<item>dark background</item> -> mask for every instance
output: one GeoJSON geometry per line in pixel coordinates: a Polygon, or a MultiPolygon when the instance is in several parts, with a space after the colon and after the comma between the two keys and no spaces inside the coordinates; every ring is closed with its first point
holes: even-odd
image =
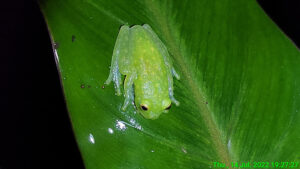
{"type": "MultiPolygon", "coordinates": [[[[52,52],[51,45],[46,26],[37,3],[29,0],[20,1],[0,2],[0,35],[1,63],[0,67],[1,73],[0,84],[1,95],[0,106],[0,169],[65,169],[69,168],[74,169],[84,169],[78,148],[75,141],[65,104],[57,70],[52,52]]],[[[300,46],[300,28],[299,24],[300,20],[300,0],[260,0],[259,2],[269,15],[298,46],[300,46]]]]}

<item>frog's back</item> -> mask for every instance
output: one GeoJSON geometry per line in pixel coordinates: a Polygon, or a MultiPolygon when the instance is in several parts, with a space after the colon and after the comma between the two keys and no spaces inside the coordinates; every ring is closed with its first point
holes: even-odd
{"type": "Polygon", "coordinates": [[[156,98],[160,96],[163,97],[168,97],[168,86],[167,69],[161,52],[158,45],[155,42],[149,33],[141,26],[132,27],[131,33],[132,43],[134,44],[130,44],[132,53],[133,61],[134,66],[136,70],[137,76],[135,83],[136,90],[142,93],[143,96],[154,97],[156,98]]]}

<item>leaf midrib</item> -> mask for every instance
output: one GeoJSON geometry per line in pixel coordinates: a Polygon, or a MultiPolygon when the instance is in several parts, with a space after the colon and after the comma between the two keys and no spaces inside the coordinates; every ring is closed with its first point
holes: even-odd
{"type": "Polygon", "coordinates": [[[179,66],[184,77],[186,77],[188,87],[194,92],[190,92],[195,100],[195,103],[199,110],[199,112],[209,132],[214,146],[215,146],[215,150],[220,159],[220,161],[225,163],[230,169],[231,167],[230,162],[231,160],[226,144],[223,143],[221,135],[221,130],[218,128],[213,116],[213,112],[209,109],[209,104],[206,104],[205,93],[201,91],[200,84],[193,80],[194,79],[192,71],[185,61],[179,49],[179,45],[176,44],[174,36],[170,32],[168,21],[166,20],[166,16],[162,16],[163,13],[155,2],[152,1],[152,3],[146,0],[145,3],[146,5],[152,13],[155,19],[159,25],[161,29],[161,31],[169,45],[169,52],[173,55],[174,59],[179,66]]]}

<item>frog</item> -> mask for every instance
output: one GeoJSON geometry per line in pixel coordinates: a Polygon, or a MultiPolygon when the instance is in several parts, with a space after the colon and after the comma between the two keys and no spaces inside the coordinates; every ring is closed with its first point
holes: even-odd
{"type": "Polygon", "coordinates": [[[173,102],[177,106],[179,106],[179,101],[175,99],[173,89],[173,77],[180,81],[180,76],[176,71],[171,61],[169,53],[167,48],[150,26],[148,24],[136,25],[132,26],[124,25],[121,27],[116,40],[111,61],[110,72],[105,84],[108,85],[113,81],[116,95],[121,96],[121,87],[124,82],[124,103],[121,109],[125,111],[130,103],[134,103],[136,109],[144,118],[153,120],[159,118],[162,113],[168,113],[173,102]],[[126,77],[123,82],[122,75],[126,77]]]}

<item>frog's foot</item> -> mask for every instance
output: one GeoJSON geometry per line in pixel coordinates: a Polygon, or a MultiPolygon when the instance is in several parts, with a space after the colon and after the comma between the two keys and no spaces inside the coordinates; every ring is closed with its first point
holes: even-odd
{"type": "Polygon", "coordinates": [[[112,67],[108,78],[104,84],[107,85],[109,85],[111,82],[112,81],[114,82],[114,86],[116,93],[116,95],[120,96],[121,94],[121,92],[120,87],[122,83],[121,76],[120,72],[119,71],[118,66],[113,66],[115,67],[112,67]]]}
{"type": "Polygon", "coordinates": [[[177,106],[181,105],[180,104],[180,102],[175,99],[174,96],[170,96],[171,101],[177,106]]]}
{"type": "Polygon", "coordinates": [[[180,80],[180,76],[175,70],[173,66],[171,70],[173,76],[178,80],[180,80]]]}
{"type": "Polygon", "coordinates": [[[124,82],[124,91],[125,95],[124,93],[125,98],[124,103],[122,107],[122,110],[125,111],[129,104],[130,103],[134,100],[134,93],[133,86],[133,82],[135,78],[135,75],[127,75],[124,82]]]}

